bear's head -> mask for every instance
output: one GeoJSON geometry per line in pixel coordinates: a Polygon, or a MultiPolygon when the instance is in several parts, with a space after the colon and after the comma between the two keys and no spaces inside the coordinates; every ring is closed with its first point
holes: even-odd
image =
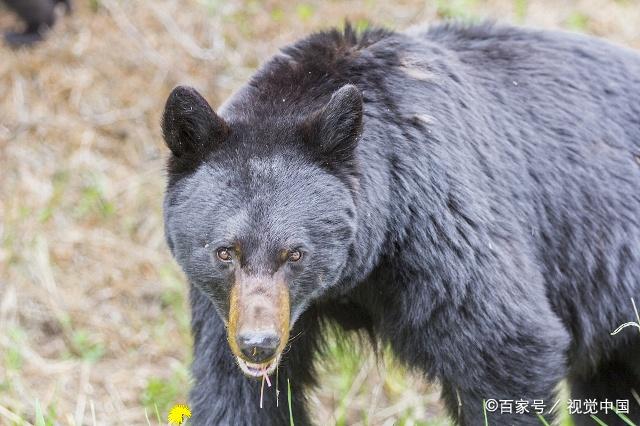
{"type": "Polygon", "coordinates": [[[306,308],[339,282],[353,250],[356,227],[356,204],[357,166],[353,153],[362,128],[363,107],[361,93],[353,85],[345,85],[331,93],[316,106],[288,113],[258,114],[245,108],[226,108],[219,116],[193,88],[179,87],[173,90],[166,103],[162,124],[164,138],[171,151],[168,167],[169,177],[164,205],[166,238],[172,253],[192,284],[208,297],[227,327],[228,343],[243,372],[256,377],[273,372],[288,341],[290,329],[306,308]]]}

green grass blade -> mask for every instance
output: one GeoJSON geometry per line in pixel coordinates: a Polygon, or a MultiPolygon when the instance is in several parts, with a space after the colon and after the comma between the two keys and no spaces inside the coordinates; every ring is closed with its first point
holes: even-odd
{"type": "Polygon", "coordinates": [[[599,425],[602,426],[608,426],[607,424],[594,415],[589,416],[599,425]]]}
{"type": "Polygon", "coordinates": [[[145,418],[147,422],[147,426],[151,426],[151,425],[148,415],[147,409],[145,406],[144,409],[145,418]]]}
{"type": "Polygon", "coordinates": [[[160,416],[157,404],[154,403],[154,406],[157,419],[158,423],[158,424],[162,425],[163,423],[160,416]]]}
{"type": "Polygon", "coordinates": [[[634,422],[629,419],[628,417],[621,413],[616,410],[614,410],[614,411],[618,417],[620,417],[627,425],[632,426],[637,426],[634,422]]]}
{"type": "Polygon", "coordinates": [[[36,399],[35,404],[35,426],[46,426],[45,420],[42,411],[40,404],[38,399],[36,399]]]}
{"type": "Polygon", "coordinates": [[[537,415],[539,419],[544,426],[550,426],[548,422],[546,420],[541,414],[537,413],[537,415]]]}
{"type": "Polygon", "coordinates": [[[290,381],[291,380],[287,379],[287,392],[288,406],[289,412],[290,426],[294,426],[294,423],[292,409],[292,403],[291,392],[290,381]]]}
{"type": "Polygon", "coordinates": [[[484,426],[488,426],[488,420],[486,408],[486,400],[483,399],[483,406],[484,422],[484,426]]]}

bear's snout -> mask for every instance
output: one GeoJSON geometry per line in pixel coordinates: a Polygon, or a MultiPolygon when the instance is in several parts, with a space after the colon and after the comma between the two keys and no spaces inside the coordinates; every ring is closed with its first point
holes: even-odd
{"type": "Polygon", "coordinates": [[[236,273],[235,281],[231,290],[227,336],[229,346],[240,362],[240,366],[250,364],[250,368],[242,370],[253,375],[254,371],[270,369],[276,363],[288,340],[290,319],[289,290],[282,274],[277,272],[271,275],[252,275],[240,270],[236,273]]]}
{"type": "Polygon", "coordinates": [[[239,349],[246,358],[248,360],[254,363],[263,363],[273,358],[280,344],[280,337],[275,331],[260,331],[258,332],[247,332],[239,334],[236,338],[239,349]]]}

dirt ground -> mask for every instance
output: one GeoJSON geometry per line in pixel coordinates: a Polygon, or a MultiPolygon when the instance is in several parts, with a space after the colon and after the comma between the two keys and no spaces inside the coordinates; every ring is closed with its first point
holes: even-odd
{"type": "MultiPolygon", "coordinates": [[[[285,1],[163,0],[148,1],[76,0],[74,15],[61,18],[45,42],[32,49],[15,51],[0,45],[0,424],[35,424],[36,403],[41,408],[47,424],[78,425],[158,424],[172,404],[185,401],[188,390],[191,343],[185,279],[165,248],[161,210],[166,154],[159,130],[160,113],[170,89],[177,84],[193,84],[216,106],[238,87],[279,47],[311,31],[351,20],[359,29],[373,23],[397,29],[447,18],[490,19],[527,25],[592,33],[640,49],[640,1],[475,0],[378,2],[370,0],[289,2],[285,1]]],[[[447,424],[437,400],[437,387],[429,387],[390,362],[380,363],[337,346],[322,367],[321,387],[310,398],[317,416],[331,424],[424,424],[447,424]]],[[[15,27],[16,19],[5,9],[0,9],[0,29],[15,27]]]]}

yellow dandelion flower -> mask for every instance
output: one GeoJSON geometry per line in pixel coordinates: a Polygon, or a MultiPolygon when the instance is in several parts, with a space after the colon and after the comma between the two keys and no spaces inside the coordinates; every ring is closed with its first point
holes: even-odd
{"type": "Polygon", "coordinates": [[[191,413],[190,409],[187,405],[183,404],[177,404],[169,411],[168,416],[168,423],[171,425],[180,425],[184,422],[185,418],[191,418],[191,413]]]}

